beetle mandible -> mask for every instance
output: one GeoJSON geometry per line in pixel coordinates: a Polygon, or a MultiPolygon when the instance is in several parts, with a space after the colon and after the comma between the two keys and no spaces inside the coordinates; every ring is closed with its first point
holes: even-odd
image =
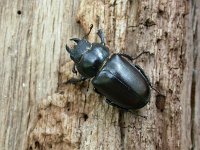
{"type": "Polygon", "coordinates": [[[100,43],[90,43],[86,38],[90,33],[92,29],[93,25],[91,25],[90,30],[82,39],[76,38],[69,39],[75,41],[76,44],[73,49],[66,46],[66,51],[70,54],[70,58],[74,61],[74,65],[72,70],[75,74],[78,71],[81,75],[80,79],[71,78],[67,83],[76,83],[92,78],[92,83],[94,87],[96,92],[105,96],[107,102],[111,105],[116,106],[122,109],[126,110],[135,109],[139,109],[145,106],[149,102],[151,93],[150,87],[155,90],[152,86],[148,78],[144,72],[142,68],[137,65],[130,62],[147,52],[145,51],[138,55],[137,57],[133,58],[127,54],[117,53],[110,56],[108,47],[105,44],[105,39],[103,31],[100,28],[97,33],[101,41],[100,43]]]}

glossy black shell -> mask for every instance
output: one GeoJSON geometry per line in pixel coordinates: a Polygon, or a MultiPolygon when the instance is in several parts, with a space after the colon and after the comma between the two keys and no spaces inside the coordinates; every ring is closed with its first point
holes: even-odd
{"type": "Polygon", "coordinates": [[[143,107],[149,102],[150,96],[150,87],[151,85],[147,77],[142,69],[138,66],[131,63],[128,59],[132,60],[131,56],[124,54],[115,54],[110,57],[109,54],[109,49],[105,45],[104,35],[102,30],[98,30],[98,33],[97,33],[101,40],[101,43],[92,43],[88,42],[85,38],[81,39],[76,38],[70,39],[75,41],[77,45],[75,45],[73,49],[69,48],[66,44],[66,49],[70,56],[70,57],[74,62],[73,72],[76,72],[76,68],[81,75],[80,79],[72,79],[67,81],[67,83],[77,83],[83,81],[88,78],[93,78],[92,82],[97,92],[105,96],[109,104],[122,108],[126,110],[133,109],[138,109],[143,107]]]}
{"type": "Polygon", "coordinates": [[[93,79],[92,82],[94,86],[97,90],[99,92],[103,95],[109,100],[116,105],[122,108],[127,109],[138,109],[143,107],[149,102],[150,94],[150,88],[146,78],[140,71],[140,70],[120,55],[114,54],[106,63],[98,73],[93,79]]]}
{"type": "Polygon", "coordinates": [[[80,59],[76,64],[77,69],[80,74],[85,77],[88,78],[95,76],[99,70],[105,60],[109,57],[109,53],[108,48],[98,43],[93,43],[90,49],[83,54],[80,59]]]}

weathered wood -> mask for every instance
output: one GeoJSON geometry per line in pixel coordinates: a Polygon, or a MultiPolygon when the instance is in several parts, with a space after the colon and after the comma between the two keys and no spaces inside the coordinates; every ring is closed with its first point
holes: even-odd
{"type": "Polygon", "coordinates": [[[192,35],[192,36],[190,39],[190,45],[192,45],[193,46],[189,48],[190,51],[193,50],[193,65],[192,63],[193,73],[192,91],[191,102],[191,121],[190,123],[192,128],[191,129],[191,135],[192,145],[191,147],[195,150],[196,150],[200,149],[200,91],[200,46],[200,12],[199,14],[200,8],[200,1],[191,1],[190,4],[192,9],[190,11],[190,27],[192,35]]]}
{"type": "Polygon", "coordinates": [[[176,0],[167,1],[163,0],[156,1],[136,0],[118,0],[102,1],[96,0],[68,1],[58,0],[46,1],[22,1],[0,0],[0,7],[0,65],[0,100],[0,149],[93,149],[164,149],[200,149],[200,135],[199,128],[200,122],[199,113],[200,67],[199,28],[199,2],[176,0]],[[89,29],[90,24],[95,25],[89,37],[90,42],[98,41],[96,33],[100,27],[104,30],[106,37],[106,44],[110,49],[111,53],[122,52],[135,56],[145,50],[150,52],[134,62],[140,65],[148,75],[153,85],[166,96],[160,96],[152,90],[151,102],[137,113],[147,116],[147,119],[122,111],[107,104],[104,97],[100,96],[93,91],[93,87],[89,81],[76,85],[65,85],[64,82],[70,78],[79,76],[71,72],[73,64],[64,49],[65,44],[74,45],[68,41],[73,37],[82,37],[89,29]]]}
{"type": "Polygon", "coordinates": [[[65,2],[61,0],[54,0],[50,1],[46,0],[38,1],[34,1],[30,0],[26,1],[1,0],[0,3],[0,65],[0,101],[0,150],[7,149],[24,149],[27,145],[27,140],[29,133],[34,126],[34,122],[32,121],[38,113],[36,107],[43,97],[53,93],[57,90],[58,80],[58,73],[61,55],[64,53],[64,47],[62,38],[67,34],[71,35],[78,34],[78,27],[75,23],[74,17],[71,17],[76,13],[72,10],[76,10],[78,5],[78,1],[65,2]],[[68,30],[70,25],[74,24],[73,29],[68,30]]]}

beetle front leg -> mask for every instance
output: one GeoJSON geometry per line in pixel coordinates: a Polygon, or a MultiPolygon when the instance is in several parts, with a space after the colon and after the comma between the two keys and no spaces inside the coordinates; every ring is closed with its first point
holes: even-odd
{"type": "Polygon", "coordinates": [[[99,29],[97,33],[98,37],[99,36],[101,40],[101,44],[104,45],[105,45],[105,37],[103,32],[102,29],[99,29]]]}
{"type": "Polygon", "coordinates": [[[82,39],[87,38],[91,31],[93,27],[93,24],[90,25],[90,29],[89,32],[83,37],[84,38],[82,39]]]}
{"type": "Polygon", "coordinates": [[[82,76],[81,77],[80,79],[74,78],[72,78],[65,82],[65,84],[75,84],[86,80],[88,78],[86,78],[82,76]]]}

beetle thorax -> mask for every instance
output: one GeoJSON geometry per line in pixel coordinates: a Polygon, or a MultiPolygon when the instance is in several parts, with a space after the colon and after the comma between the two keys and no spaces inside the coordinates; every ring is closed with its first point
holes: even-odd
{"type": "Polygon", "coordinates": [[[99,70],[102,66],[109,56],[108,48],[98,43],[94,43],[93,42],[92,47],[82,54],[80,61],[76,63],[76,66],[78,70],[81,75],[87,78],[90,78],[94,76],[98,73],[99,70]]]}
{"type": "Polygon", "coordinates": [[[109,56],[109,52],[108,48],[101,43],[92,43],[92,44],[85,39],[79,40],[81,39],[74,38],[70,40],[74,40],[77,44],[78,45],[75,45],[73,49],[71,49],[68,47],[66,47],[67,50],[70,54],[71,59],[73,60],[78,71],[83,77],[90,78],[94,77],[98,72],[109,56]]]}

